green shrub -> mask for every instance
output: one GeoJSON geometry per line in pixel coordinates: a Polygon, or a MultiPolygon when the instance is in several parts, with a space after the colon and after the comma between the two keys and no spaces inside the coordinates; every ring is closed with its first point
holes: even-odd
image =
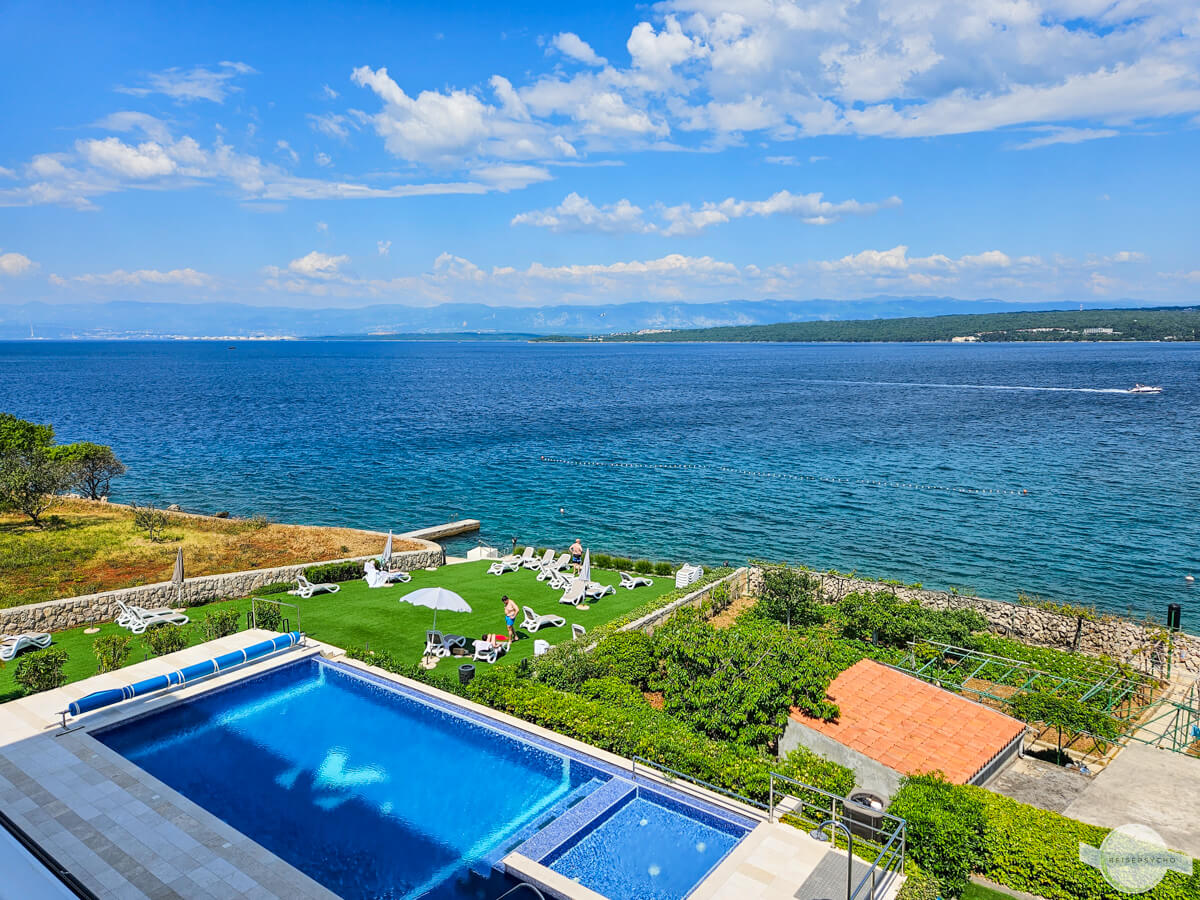
{"type": "Polygon", "coordinates": [[[653,563],[647,559],[639,559],[634,564],[634,571],[640,574],[650,574],[653,570],[653,563]]]}
{"type": "Polygon", "coordinates": [[[937,878],[925,872],[911,860],[906,861],[904,872],[906,879],[897,895],[895,900],[941,900],[943,893],[942,887],[937,878]]]}
{"type": "Polygon", "coordinates": [[[201,623],[202,632],[206,641],[210,641],[237,633],[241,616],[239,610],[231,607],[209,611],[201,623]]]}
{"type": "Polygon", "coordinates": [[[851,789],[855,780],[852,771],[802,750],[782,761],[747,746],[712,740],[696,732],[664,712],[647,705],[621,707],[555,689],[520,676],[508,666],[479,674],[467,687],[466,696],[475,701],[625,757],[639,756],[758,801],[767,801],[770,771],[803,772],[807,784],[842,795],[851,789]]]}
{"type": "Polygon", "coordinates": [[[273,631],[280,631],[283,617],[282,610],[278,604],[264,600],[254,599],[251,604],[252,620],[257,628],[273,631]]]}
{"type": "Polygon", "coordinates": [[[610,569],[614,568],[613,561],[613,557],[605,553],[597,553],[590,558],[592,562],[596,567],[604,569],[610,569]]]}
{"type": "Polygon", "coordinates": [[[585,680],[578,690],[579,695],[602,703],[609,708],[619,708],[635,710],[641,707],[647,706],[647,702],[639,690],[627,682],[613,676],[585,680]]]}
{"type": "Polygon", "coordinates": [[[187,626],[178,626],[167,624],[163,624],[147,630],[143,636],[145,644],[153,656],[160,656],[179,651],[187,647],[191,641],[191,629],[187,626]]]}
{"type": "Polygon", "coordinates": [[[614,677],[640,690],[644,690],[655,667],[654,639],[640,631],[627,631],[617,633],[600,641],[589,655],[596,678],[614,677]]]}
{"type": "Polygon", "coordinates": [[[304,572],[305,577],[312,583],[335,583],[351,581],[364,577],[364,563],[356,561],[346,561],[308,567],[304,572]]]}
{"type": "Polygon", "coordinates": [[[612,568],[621,571],[632,571],[634,564],[631,558],[624,557],[613,557],[611,561],[612,563],[612,568]]]}
{"type": "Polygon", "coordinates": [[[933,641],[957,646],[968,646],[973,632],[986,630],[988,622],[977,611],[969,609],[945,610],[928,609],[915,601],[903,601],[887,590],[873,593],[853,593],[844,598],[838,606],[835,615],[840,623],[844,637],[893,648],[906,649],[910,641],[921,640],[933,641]]]}
{"type": "Polygon", "coordinates": [[[44,649],[24,653],[18,657],[14,674],[14,681],[32,693],[54,689],[62,686],[65,682],[64,668],[68,658],[67,652],[59,647],[52,646],[44,649]]]}
{"type": "Polygon", "coordinates": [[[126,634],[111,634],[97,638],[93,644],[93,651],[98,663],[98,672],[105,673],[120,669],[125,665],[130,653],[132,645],[132,635],[126,634]]]}
{"type": "Polygon", "coordinates": [[[957,897],[965,887],[972,871],[976,871],[984,859],[984,805],[978,796],[944,780],[940,774],[905,777],[889,808],[889,812],[906,820],[909,852],[920,867],[938,879],[950,896],[957,897]]]}
{"type": "Polygon", "coordinates": [[[661,561],[654,564],[653,570],[656,575],[665,577],[673,575],[674,570],[672,564],[664,561],[661,561]]]}
{"type": "Polygon", "coordinates": [[[296,582],[279,582],[267,584],[259,587],[250,592],[252,596],[271,596],[281,594],[285,594],[290,590],[295,588],[296,582]]]}

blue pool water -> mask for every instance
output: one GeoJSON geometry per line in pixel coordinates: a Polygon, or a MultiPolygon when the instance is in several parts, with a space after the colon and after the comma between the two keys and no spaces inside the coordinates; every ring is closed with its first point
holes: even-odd
{"type": "Polygon", "coordinates": [[[684,812],[679,806],[649,791],[639,791],[546,861],[552,869],[609,898],[638,898],[642,900],[682,900],[692,889],[738,842],[745,833],[744,829],[722,823],[718,817],[700,817],[693,811],[684,812]],[[612,860],[620,860],[620,866],[613,865],[612,860]]]}
{"type": "MultiPolygon", "coordinates": [[[[96,733],[97,739],[347,900],[494,900],[518,882],[495,871],[492,865],[614,775],[613,770],[497,728],[333,664],[307,659],[96,733]]],[[[672,861],[670,836],[678,832],[683,845],[710,842],[714,851],[683,866],[662,863],[674,899],[685,895],[723,851],[720,837],[698,818],[662,808],[649,832],[672,861]]],[[[593,868],[605,846],[619,854],[607,862],[608,869],[626,870],[625,847],[611,843],[615,817],[580,843],[574,859],[590,859],[593,868]]],[[[645,868],[639,856],[628,864],[645,868]]],[[[615,892],[613,900],[636,895],[615,892]]]]}
{"type": "Polygon", "coordinates": [[[343,342],[209,343],[25,343],[0,343],[0,410],[55,425],[60,439],[110,443],[130,468],[114,485],[114,498],[294,521],[399,530],[468,517],[482,519],[484,539],[506,547],[510,539],[565,548],[577,536],[594,550],[705,563],[762,558],[784,559],[1012,600],[1020,593],[1162,618],[1168,601],[1183,603],[1185,624],[1200,632],[1200,582],[1188,589],[1184,574],[1200,575],[1200,529],[1194,527],[1200,475],[1200,344],[870,345],[565,345],[343,342]],[[1165,386],[1161,396],[1138,396],[1121,392],[1137,381],[1165,386]]]}

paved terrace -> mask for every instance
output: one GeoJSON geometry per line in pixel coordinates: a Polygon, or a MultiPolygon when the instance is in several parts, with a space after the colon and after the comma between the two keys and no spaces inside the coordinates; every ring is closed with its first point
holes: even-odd
{"type": "MultiPolygon", "coordinates": [[[[87,731],[177,703],[206,691],[315,653],[341,658],[341,649],[314,643],[181,689],[130,701],[85,717],[81,728],[61,735],[56,715],[71,701],[89,693],[167,672],[273,636],[267,632],[248,631],[0,706],[0,806],[28,834],[99,897],[109,900],[176,898],[195,900],[278,897],[294,900],[335,898],[332,892],[91,737],[87,731]]],[[[817,900],[844,894],[846,856],[789,825],[767,823],[762,812],[738,805],[738,811],[762,821],[691,895],[698,900],[817,900]]],[[[631,769],[627,760],[437,690],[349,660],[343,661],[446,702],[468,706],[477,712],[624,769],[631,769]]],[[[547,884],[561,897],[585,896],[579,884],[547,884]]],[[[19,857],[18,847],[0,846],[0,869],[19,857]]],[[[696,788],[695,794],[728,808],[730,800],[696,788]]],[[[896,882],[879,900],[891,900],[899,886],[896,882]]],[[[856,860],[855,884],[867,867],[856,860]]]]}

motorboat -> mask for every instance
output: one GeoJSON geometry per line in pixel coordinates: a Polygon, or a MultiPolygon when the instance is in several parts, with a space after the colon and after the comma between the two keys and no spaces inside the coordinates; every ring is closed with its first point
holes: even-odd
{"type": "Polygon", "coordinates": [[[1129,393],[1138,394],[1157,394],[1162,393],[1163,389],[1161,386],[1154,386],[1144,385],[1140,383],[1135,383],[1135,386],[1129,390],[1129,393]]]}

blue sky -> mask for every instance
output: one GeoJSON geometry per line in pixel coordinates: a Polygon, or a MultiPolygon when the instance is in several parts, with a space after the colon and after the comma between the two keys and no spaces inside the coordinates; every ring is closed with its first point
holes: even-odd
{"type": "Polygon", "coordinates": [[[329,4],[7,3],[0,43],[0,304],[128,299],[323,306],[460,301],[528,305],[658,299],[853,298],[883,293],[1033,300],[1189,302],[1200,296],[1200,10],[1186,2],[888,0],[863,3],[675,0],[659,4],[329,4]]]}

